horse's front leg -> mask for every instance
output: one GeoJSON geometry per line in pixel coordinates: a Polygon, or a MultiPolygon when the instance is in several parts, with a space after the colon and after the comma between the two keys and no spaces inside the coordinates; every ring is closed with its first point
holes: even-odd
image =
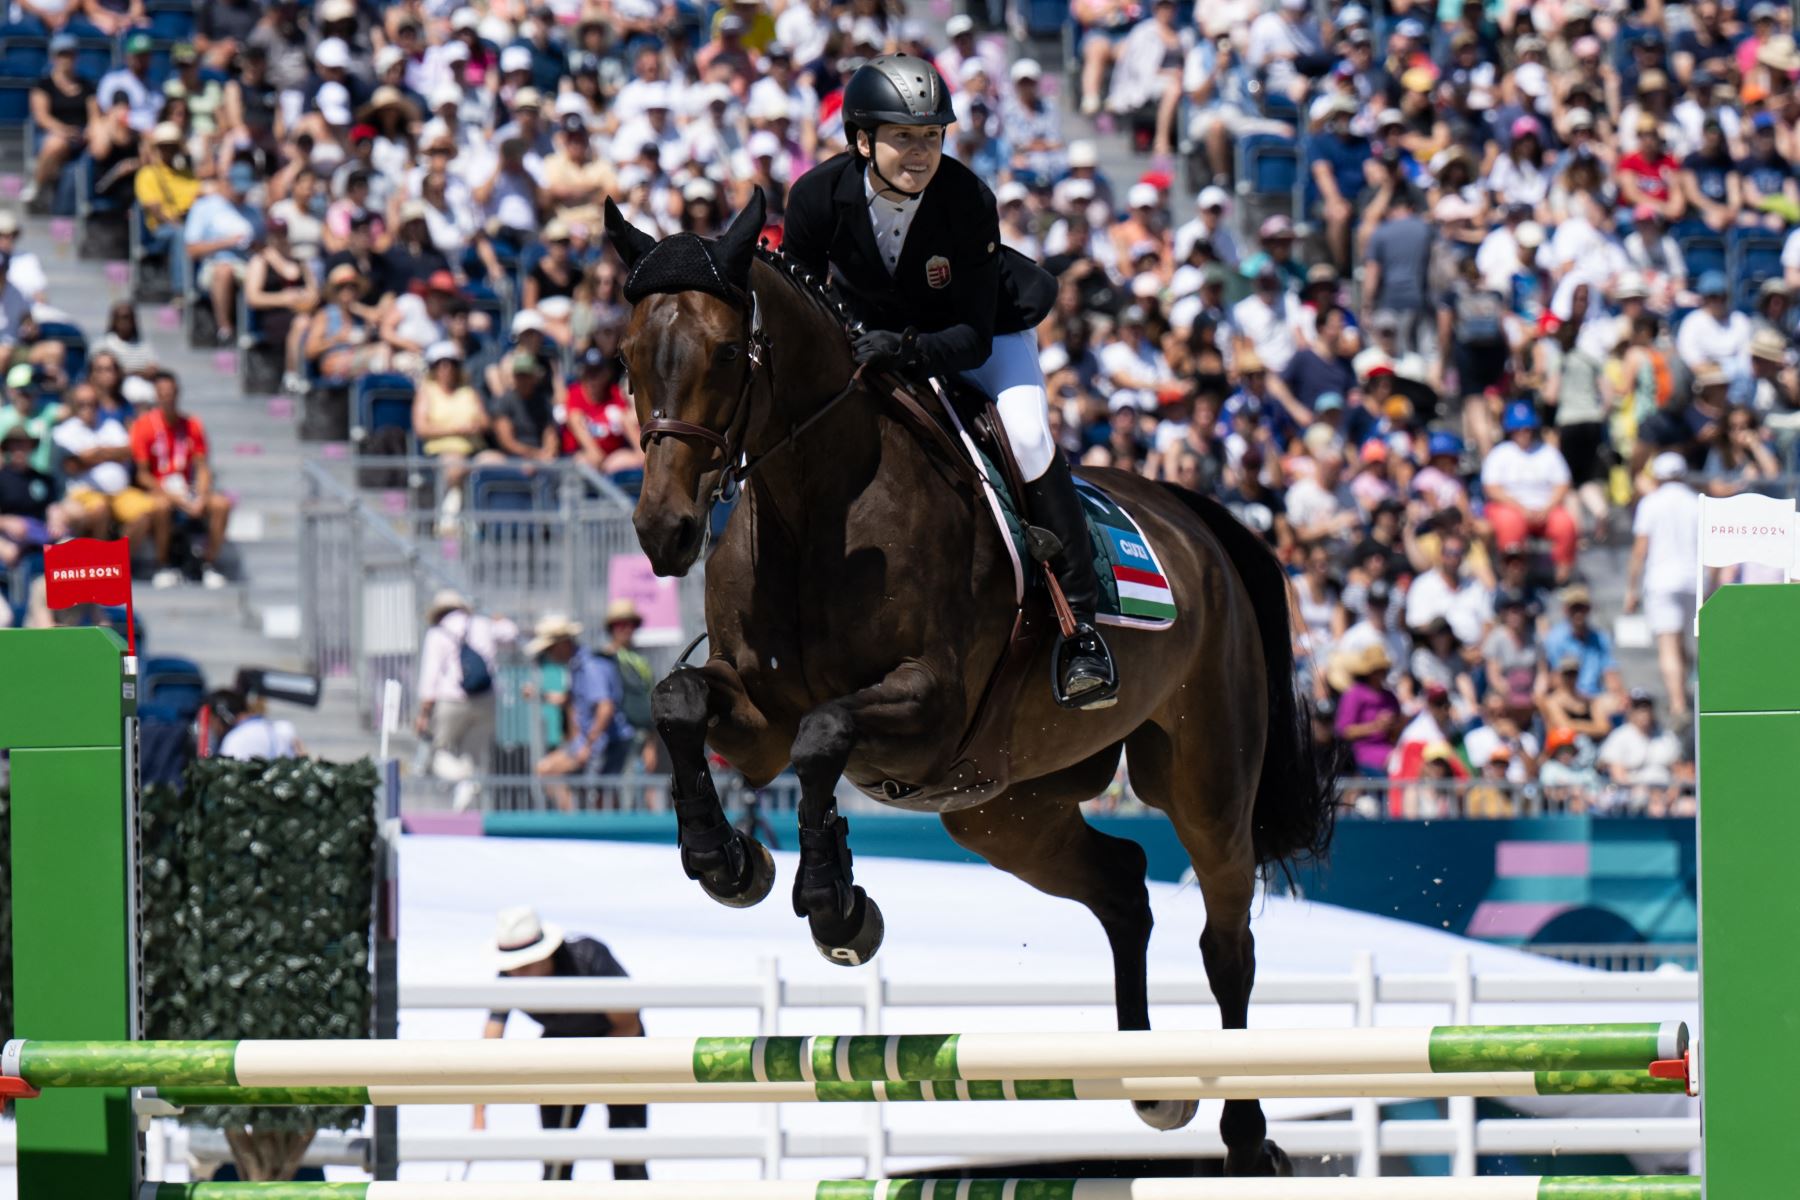
{"type": "Polygon", "coordinates": [[[776,871],[768,851],[753,837],[737,831],[727,822],[707,761],[708,740],[750,778],[760,780],[773,776],[783,765],[785,739],[772,732],[766,719],[750,700],[735,670],[721,659],[712,659],[701,667],[678,668],[658,684],[652,692],[652,718],[670,756],[671,790],[678,821],[678,841],[683,869],[716,901],[732,907],[749,907],[765,898],[772,887],[776,871]]]}
{"type": "Polygon", "coordinates": [[[940,727],[946,705],[933,672],[920,662],[909,661],[886,676],[879,684],[815,708],[801,718],[789,757],[802,786],[799,814],[800,865],[793,892],[795,913],[808,919],[817,949],[830,961],[851,967],[868,961],[880,946],[884,928],[878,907],[853,881],[847,822],[837,811],[834,794],[852,751],[860,743],[918,738],[940,727]]]}

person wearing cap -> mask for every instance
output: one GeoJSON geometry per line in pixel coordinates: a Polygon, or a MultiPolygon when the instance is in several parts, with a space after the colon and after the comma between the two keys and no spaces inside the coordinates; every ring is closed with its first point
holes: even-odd
{"type": "Polygon", "coordinates": [[[1001,102],[1001,120],[1010,152],[1012,170],[1048,182],[1061,175],[1066,165],[1066,157],[1060,110],[1043,96],[1041,88],[1042,69],[1035,59],[1025,58],[1013,63],[1010,69],[1011,92],[1001,102]]]}
{"type": "Polygon", "coordinates": [[[1669,698],[1671,717],[1684,722],[1689,712],[1686,690],[1690,667],[1686,639],[1692,625],[1696,601],[1699,506],[1699,496],[1685,480],[1689,466],[1681,454],[1667,450],[1651,460],[1649,472],[1654,487],[1639,502],[1633,521],[1633,543],[1627,570],[1626,613],[1643,611],[1656,641],[1660,673],[1669,698]]]}
{"type": "Polygon", "coordinates": [[[1757,329],[1752,339],[1751,354],[1752,383],[1746,408],[1753,413],[1770,415],[1769,427],[1776,433],[1776,444],[1783,458],[1790,457],[1796,423],[1794,414],[1800,409],[1800,384],[1790,360],[1791,339],[1772,327],[1757,329]]]}
{"type": "Polygon", "coordinates": [[[1347,96],[1335,97],[1326,119],[1323,131],[1310,140],[1308,170],[1320,197],[1318,213],[1323,219],[1331,259],[1343,271],[1351,263],[1351,234],[1356,222],[1355,204],[1367,185],[1366,171],[1374,153],[1370,140],[1351,127],[1358,108],[1356,101],[1347,96]]]}
{"type": "Polygon", "coordinates": [[[491,421],[479,393],[470,384],[465,370],[462,346],[448,339],[432,343],[423,353],[424,375],[415,394],[411,416],[411,434],[419,440],[421,453],[440,462],[443,474],[443,492],[437,519],[438,536],[455,537],[463,500],[462,486],[469,472],[469,463],[502,463],[506,459],[490,448],[491,421]]]}
{"type": "Polygon", "coordinates": [[[0,567],[11,568],[25,555],[65,538],[70,532],[71,507],[57,500],[56,480],[33,463],[41,444],[50,440],[22,424],[8,426],[0,424],[0,567]]]}
{"type": "Polygon", "coordinates": [[[582,626],[564,616],[547,616],[538,622],[526,655],[565,667],[570,681],[565,698],[568,736],[537,763],[533,773],[546,781],[545,792],[562,811],[573,811],[575,805],[571,788],[560,780],[573,776],[616,776],[624,773],[636,734],[624,712],[625,690],[619,663],[615,655],[598,653],[581,644],[582,626]]]}
{"type": "Polygon", "coordinates": [[[126,36],[123,47],[123,65],[103,74],[96,88],[96,101],[102,111],[111,111],[119,97],[124,97],[129,109],[129,127],[140,134],[150,131],[159,118],[163,101],[160,88],[152,86],[151,67],[152,38],[147,31],[139,30],[126,36]]]}
{"type": "Polygon", "coordinates": [[[379,308],[363,302],[370,280],[353,262],[341,262],[328,268],[323,289],[323,305],[305,326],[304,355],[324,379],[347,382],[363,374],[386,370],[389,350],[375,335],[383,314],[379,308]]]}
{"type": "Polygon", "coordinates": [[[391,370],[417,376],[424,367],[423,355],[427,348],[452,336],[452,327],[463,296],[454,276],[447,268],[440,268],[425,278],[413,280],[406,291],[397,296],[381,318],[378,328],[379,341],[388,349],[391,370]]]}
{"type": "Polygon", "coordinates": [[[1682,320],[1676,333],[1676,351],[1689,370],[1696,373],[1708,365],[1717,366],[1729,379],[1748,376],[1748,351],[1754,328],[1751,319],[1731,306],[1727,277],[1722,270],[1708,270],[1699,277],[1696,286],[1702,304],[1682,320]]]}
{"type": "Polygon", "coordinates": [[[1195,244],[1203,238],[1209,244],[1214,260],[1228,271],[1237,269],[1240,261],[1239,247],[1226,219],[1230,207],[1228,194],[1222,186],[1210,185],[1198,191],[1195,201],[1195,217],[1175,230],[1173,240],[1175,263],[1186,263],[1190,261],[1195,244]]]}
{"type": "Polygon", "coordinates": [[[1610,637],[1606,632],[1592,623],[1592,598],[1588,588],[1581,584],[1572,584],[1561,591],[1558,597],[1564,617],[1545,634],[1544,647],[1546,660],[1559,663],[1570,658],[1577,663],[1576,687],[1583,693],[1591,695],[1623,696],[1624,687],[1610,637]]]}
{"type": "Polygon", "coordinates": [[[256,170],[248,161],[233,162],[209,191],[195,200],[183,223],[182,244],[199,290],[210,297],[219,346],[235,346],[236,299],[253,244],[263,235],[262,215],[247,203],[247,195],[256,182],[256,170]]]}
{"type": "Polygon", "coordinates": [[[92,115],[91,105],[97,93],[94,85],[76,72],[78,41],[73,35],[63,31],[50,38],[49,65],[44,75],[32,84],[29,99],[30,119],[38,132],[37,157],[31,178],[19,196],[29,211],[43,211],[54,194],[63,169],[83,152],[86,130],[92,115]]]}
{"type": "Polygon", "coordinates": [[[1780,152],[1777,139],[1778,120],[1773,112],[1762,111],[1750,119],[1749,145],[1737,165],[1741,174],[1744,210],[1749,223],[1761,224],[1773,231],[1783,231],[1800,217],[1800,183],[1796,182],[1790,160],[1780,152]]]}
{"type": "Polygon", "coordinates": [[[543,178],[545,196],[553,211],[567,220],[574,220],[581,214],[571,210],[594,211],[616,188],[616,178],[611,163],[595,152],[588,123],[579,113],[569,112],[558,118],[554,152],[544,159],[543,178]]]}
{"type": "Polygon", "coordinates": [[[1050,434],[1047,396],[1034,331],[1055,305],[1056,284],[1044,269],[1002,246],[996,200],[970,168],[943,153],[945,128],[954,120],[950,93],[929,62],[889,54],[860,67],[843,89],[842,117],[852,148],[807,172],[791,188],[782,252],[817,280],[832,279],[849,312],[865,327],[852,351],[864,368],[927,375],[960,374],[994,399],[1020,471],[1033,521],[1054,531],[1065,551],[1054,565],[1079,627],[1058,654],[1057,686],[1065,700],[1099,706],[1113,702],[1117,671],[1094,622],[1098,582],[1072,473],[1050,434]]]}
{"type": "Polygon", "coordinates": [[[544,362],[530,349],[517,348],[507,357],[506,368],[510,384],[492,407],[494,441],[499,449],[510,457],[528,462],[554,462],[561,454],[561,433],[554,411],[554,394],[544,362]]]}
{"type": "Polygon", "coordinates": [[[617,359],[591,345],[577,357],[578,375],[567,384],[562,404],[565,415],[562,436],[563,453],[579,459],[590,468],[611,476],[642,470],[644,456],[640,446],[636,411],[620,385],[617,359]]]}
{"type": "Polygon", "coordinates": [[[1742,177],[1718,117],[1709,115],[1703,121],[1698,147],[1682,162],[1681,189],[1693,213],[1715,232],[1723,232],[1735,225],[1744,213],[1742,177]]]}
{"type": "MultiPolygon", "coordinates": [[[[496,969],[502,978],[627,978],[627,973],[604,943],[586,936],[566,934],[559,925],[541,920],[536,910],[521,905],[500,911],[494,948],[496,969]]],[[[526,1016],[540,1026],[543,1038],[576,1037],[642,1037],[645,1030],[638,1010],[599,1012],[526,1012],[526,1016]]],[[[540,1107],[540,1124],[546,1129],[574,1129],[580,1124],[586,1105],[544,1105],[540,1107]]],[[[647,1126],[647,1106],[608,1104],[608,1125],[614,1129],[641,1129],[647,1126]]],[[[487,1038],[503,1038],[511,1009],[490,1012],[483,1035],[487,1038]]],[[[645,1180],[649,1177],[643,1163],[614,1162],[615,1180],[645,1180]]],[[[573,1164],[545,1164],[545,1179],[572,1179],[573,1164]]],[[[475,1105],[472,1128],[486,1130],[486,1105],[475,1105]]]]}
{"type": "Polygon", "coordinates": [[[378,274],[385,288],[397,292],[409,292],[415,284],[426,282],[441,274],[451,272],[451,258],[434,244],[430,228],[429,211],[423,200],[410,199],[396,202],[392,208],[394,238],[378,256],[378,274]]]}
{"type": "Polygon", "coordinates": [[[152,539],[153,526],[171,519],[168,498],[134,486],[133,461],[129,432],[121,422],[103,419],[99,395],[93,385],[84,381],[70,388],[65,398],[69,416],[54,427],[51,437],[60,456],[70,507],[81,514],[76,523],[85,536],[110,537],[115,523],[119,534],[135,544],[152,539]]]}
{"type": "Polygon", "coordinates": [[[1287,370],[1300,345],[1296,332],[1300,302],[1285,288],[1280,266],[1265,252],[1246,261],[1240,269],[1251,277],[1252,292],[1231,306],[1231,327],[1235,343],[1234,353],[1251,352],[1272,371],[1279,373],[1287,370]]]}
{"type": "Polygon", "coordinates": [[[32,463],[35,469],[48,474],[54,469],[55,451],[52,436],[55,426],[68,415],[57,394],[61,386],[48,378],[42,369],[29,363],[14,363],[5,375],[6,407],[0,409],[0,432],[22,427],[33,439],[32,463]]]}
{"type": "Polygon", "coordinates": [[[1572,488],[1571,470],[1561,451],[1540,439],[1541,421],[1533,402],[1518,398],[1507,405],[1501,423],[1506,439],[1495,446],[1483,461],[1481,476],[1488,520],[1494,529],[1496,543],[1503,549],[1522,544],[1528,536],[1547,536],[1552,544],[1552,559],[1559,582],[1566,582],[1575,567],[1578,533],[1574,519],[1565,505],[1572,488]]]}
{"type": "Polygon", "coordinates": [[[453,589],[441,589],[434,595],[424,617],[426,627],[418,657],[416,732],[431,745],[430,773],[436,778],[456,785],[457,808],[465,808],[479,795],[479,777],[487,775],[494,745],[496,704],[494,688],[500,650],[517,642],[518,629],[509,619],[476,613],[469,599],[453,589]]]}

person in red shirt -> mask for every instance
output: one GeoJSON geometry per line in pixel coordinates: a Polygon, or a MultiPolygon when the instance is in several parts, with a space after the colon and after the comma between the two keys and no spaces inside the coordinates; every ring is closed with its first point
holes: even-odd
{"type": "Polygon", "coordinates": [[[590,347],[582,356],[580,378],[568,386],[564,400],[563,453],[575,455],[592,468],[610,474],[642,468],[644,460],[635,411],[618,384],[615,363],[599,349],[590,347]]]}
{"type": "MultiPolygon", "coordinates": [[[[229,499],[215,491],[205,429],[200,419],[180,411],[180,384],[173,374],[162,370],[153,377],[157,405],[136,419],[130,430],[130,444],[140,486],[148,492],[168,496],[177,517],[204,523],[207,536],[202,558],[202,582],[209,590],[224,587],[227,581],[215,566],[224,541],[232,506],[229,499]]],[[[182,574],[170,564],[171,523],[159,523],[154,532],[159,568],[153,578],[154,587],[165,588],[179,584],[182,574]]]]}
{"type": "Polygon", "coordinates": [[[1686,200],[1679,183],[1680,164],[1665,148],[1659,120],[1647,111],[1638,117],[1638,146],[1636,151],[1621,158],[1618,164],[1619,202],[1624,209],[1631,210],[1640,205],[1649,205],[1667,222],[1680,220],[1686,210],[1686,200]]]}

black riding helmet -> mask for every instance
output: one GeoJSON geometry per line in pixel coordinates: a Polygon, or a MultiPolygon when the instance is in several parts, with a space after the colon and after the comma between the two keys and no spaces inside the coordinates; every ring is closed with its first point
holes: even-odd
{"type": "MultiPolygon", "coordinates": [[[[955,121],[949,90],[933,64],[910,54],[885,54],[858,68],[844,87],[842,117],[850,152],[860,157],[856,134],[860,128],[872,137],[881,124],[946,127],[955,121]]],[[[918,195],[895,186],[870,161],[870,168],[887,188],[904,196],[918,195]]]]}
{"type": "Polygon", "coordinates": [[[844,88],[842,114],[847,134],[859,128],[872,133],[882,124],[943,127],[955,122],[949,90],[933,64],[912,55],[886,54],[871,60],[856,70],[844,88]]]}

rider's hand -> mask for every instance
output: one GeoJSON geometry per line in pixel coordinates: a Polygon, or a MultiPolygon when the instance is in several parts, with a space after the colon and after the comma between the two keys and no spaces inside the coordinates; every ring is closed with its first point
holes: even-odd
{"type": "Polygon", "coordinates": [[[857,363],[876,367],[901,366],[910,355],[904,334],[883,330],[874,330],[863,333],[853,344],[853,355],[857,363]]]}

